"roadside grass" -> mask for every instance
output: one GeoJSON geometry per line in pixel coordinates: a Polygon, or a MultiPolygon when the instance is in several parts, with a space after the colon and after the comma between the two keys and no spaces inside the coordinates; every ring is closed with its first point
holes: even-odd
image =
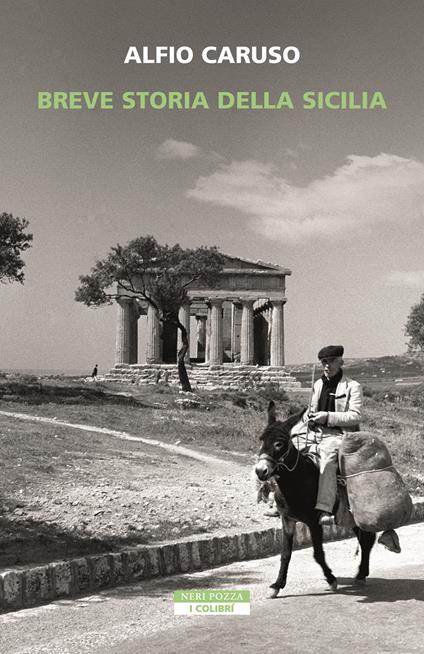
{"type": "MultiPolygon", "coordinates": [[[[57,389],[49,383],[41,392],[35,387],[18,392],[16,386],[0,400],[0,408],[8,411],[32,414],[74,423],[88,424],[172,443],[178,442],[199,449],[226,452],[230,451],[247,454],[256,452],[259,436],[265,424],[267,402],[276,394],[273,388],[269,398],[262,390],[261,395],[251,391],[232,393],[211,392],[198,394],[199,404],[194,408],[184,408],[178,405],[178,401],[187,397],[174,388],[162,386],[132,386],[98,384],[87,384],[88,390],[71,384],[69,396],[64,385],[57,389]]],[[[290,404],[283,395],[282,407],[285,412],[289,411],[290,404]]]]}
{"type": "MultiPolygon", "coordinates": [[[[280,418],[305,406],[305,394],[294,391],[288,395],[273,388],[263,390],[198,392],[195,396],[197,407],[182,408],[178,403],[184,396],[176,388],[162,385],[83,384],[78,380],[67,382],[64,378],[39,381],[21,382],[22,390],[18,393],[13,385],[0,401],[0,409],[38,415],[74,423],[90,424],[170,443],[179,443],[201,451],[210,451],[218,456],[223,453],[238,453],[250,460],[258,450],[258,438],[266,424],[266,409],[270,399],[276,399],[280,418]]],[[[360,427],[364,430],[376,432],[388,445],[395,465],[407,482],[411,493],[423,492],[424,450],[424,384],[409,388],[386,387],[373,390],[365,387],[364,417],[360,427]]],[[[3,385],[0,381],[0,396],[3,385]]]]}

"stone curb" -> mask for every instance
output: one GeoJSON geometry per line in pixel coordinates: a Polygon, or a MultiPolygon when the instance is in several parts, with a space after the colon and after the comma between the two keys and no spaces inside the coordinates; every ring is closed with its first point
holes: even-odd
{"type": "MultiPolygon", "coordinates": [[[[126,549],[121,552],[92,555],[65,561],[58,561],[33,567],[6,570],[0,574],[0,613],[36,606],[66,597],[80,595],[161,576],[192,572],[238,561],[271,556],[280,553],[282,537],[281,528],[269,528],[233,535],[215,536],[153,546],[137,546],[126,549]]],[[[350,528],[333,526],[325,528],[325,541],[333,541],[352,536],[350,528]]],[[[297,523],[294,549],[311,545],[309,531],[305,525],[297,523]]],[[[414,501],[414,513],[408,524],[424,520],[424,500],[414,501]]]]}

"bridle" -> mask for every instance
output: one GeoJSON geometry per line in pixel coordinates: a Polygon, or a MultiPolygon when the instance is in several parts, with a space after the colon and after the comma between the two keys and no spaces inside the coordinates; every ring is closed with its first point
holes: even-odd
{"type": "Polygon", "coordinates": [[[294,471],[298,464],[299,460],[300,452],[297,448],[297,456],[294,464],[291,468],[284,462],[294,447],[290,439],[287,449],[277,460],[268,454],[264,453],[260,454],[258,461],[262,461],[261,460],[270,462],[274,464],[274,470],[280,468],[285,468],[289,472],[294,471]]]}

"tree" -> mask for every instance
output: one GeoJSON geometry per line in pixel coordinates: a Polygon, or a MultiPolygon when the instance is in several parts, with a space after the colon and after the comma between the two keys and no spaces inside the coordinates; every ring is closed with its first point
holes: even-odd
{"type": "Polygon", "coordinates": [[[28,220],[15,217],[11,214],[3,213],[0,216],[0,281],[4,283],[17,281],[23,284],[24,278],[23,267],[26,265],[20,255],[30,247],[33,236],[25,231],[29,225],[28,220]]]}
{"type": "Polygon", "coordinates": [[[182,346],[177,355],[178,371],[182,389],[191,392],[191,388],[184,361],[189,345],[186,327],[179,321],[179,310],[188,300],[188,288],[192,283],[201,281],[207,286],[215,286],[223,264],[223,257],[216,247],[201,247],[193,249],[184,249],[178,244],[171,247],[161,245],[151,236],[135,238],[124,246],[117,244],[104,259],[98,260],[91,270],[90,274],[80,276],[80,285],[75,294],[75,300],[92,307],[98,307],[110,304],[118,298],[128,297],[142,300],[148,303],[156,309],[161,322],[174,324],[180,331],[182,346]]]}
{"type": "Polygon", "coordinates": [[[409,338],[408,350],[412,352],[419,352],[424,353],[424,294],[423,294],[419,303],[413,306],[408,317],[405,327],[405,333],[409,338]]]}

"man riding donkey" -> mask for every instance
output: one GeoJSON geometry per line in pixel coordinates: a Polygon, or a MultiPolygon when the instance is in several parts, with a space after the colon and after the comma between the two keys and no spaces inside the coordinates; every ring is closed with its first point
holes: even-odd
{"type": "MultiPolygon", "coordinates": [[[[346,431],[355,431],[359,430],[362,402],[362,391],[359,383],[345,376],[342,369],[344,348],[340,345],[329,345],[321,349],[317,355],[323,367],[323,376],[313,384],[312,395],[309,412],[305,413],[304,420],[292,430],[292,437],[296,436],[302,449],[308,449],[320,455],[320,470],[319,487],[316,508],[320,513],[320,524],[325,525],[334,523],[333,511],[336,500],[337,486],[338,452],[343,436],[342,428],[346,431]]],[[[279,517],[278,511],[274,505],[265,515],[279,517]]]]}
{"type": "MultiPolygon", "coordinates": [[[[305,412],[303,420],[292,429],[292,438],[296,439],[298,448],[311,451],[319,455],[320,474],[316,508],[319,513],[319,523],[324,526],[333,524],[337,493],[337,478],[339,459],[339,453],[345,433],[359,431],[362,405],[362,390],[359,383],[345,375],[342,369],[344,349],[343,345],[330,345],[322,348],[317,354],[323,369],[323,375],[313,385],[312,395],[309,411],[305,412]]],[[[379,541],[393,551],[400,551],[396,532],[385,532],[379,541]]],[[[275,505],[266,515],[279,515],[275,505]]]]}
{"type": "Polygon", "coordinates": [[[314,383],[310,412],[308,417],[312,425],[320,427],[320,431],[314,434],[314,440],[319,444],[320,466],[320,472],[319,485],[316,508],[320,513],[319,521],[321,525],[332,524],[334,520],[333,511],[336,500],[337,486],[338,455],[343,436],[343,431],[359,431],[362,403],[362,390],[359,383],[345,376],[342,370],[344,349],[341,345],[328,345],[319,351],[318,356],[323,368],[323,376],[314,383]]]}

